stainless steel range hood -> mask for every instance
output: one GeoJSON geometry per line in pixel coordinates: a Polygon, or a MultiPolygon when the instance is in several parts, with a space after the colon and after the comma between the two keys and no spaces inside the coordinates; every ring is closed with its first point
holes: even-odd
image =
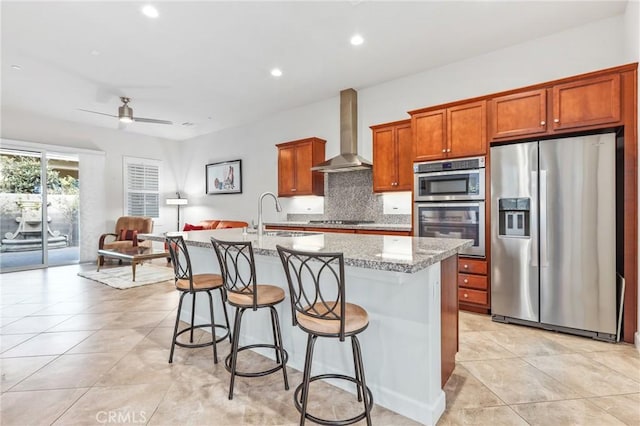
{"type": "Polygon", "coordinates": [[[333,172],[344,172],[369,169],[372,167],[372,163],[357,154],[357,92],[353,89],[347,89],[340,92],[340,129],[341,133],[340,142],[340,155],[334,157],[310,169],[313,171],[318,171],[326,173],[333,172]]]}

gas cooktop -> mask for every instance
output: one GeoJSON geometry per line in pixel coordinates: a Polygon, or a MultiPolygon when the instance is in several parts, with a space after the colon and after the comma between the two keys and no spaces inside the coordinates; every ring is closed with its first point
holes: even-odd
{"type": "Polygon", "coordinates": [[[309,223],[312,224],[328,224],[351,225],[356,225],[361,224],[374,223],[374,221],[362,220],[310,220],[309,223]]]}

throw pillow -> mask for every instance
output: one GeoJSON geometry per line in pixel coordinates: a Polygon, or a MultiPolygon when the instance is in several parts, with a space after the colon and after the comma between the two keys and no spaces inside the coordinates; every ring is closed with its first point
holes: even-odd
{"type": "Polygon", "coordinates": [[[133,230],[121,229],[120,231],[120,235],[119,240],[124,241],[132,241],[132,246],[136,246],[138,245],[137,236],[138,232],[137,230],[133,230]]]}
{"type": "Polygon", "coordinates": [[[191,231],[200,230],[204,230],[204,228],[203,226],[188,224],[190,223],[185,223],[183,230],[184,231],[191,231]]]}

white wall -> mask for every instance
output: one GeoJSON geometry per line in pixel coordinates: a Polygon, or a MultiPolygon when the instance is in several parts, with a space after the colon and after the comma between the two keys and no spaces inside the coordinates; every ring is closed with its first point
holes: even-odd
{"type": "MultiPolygon", "coordinates": [[[[104,170],[99,177],[93,176],[91,181],[100,185],[98,190],[104,194],[101,198],[91,193],[91,199],[105,199],[105,207],[101,218],[92,215],[87,219],[96,221],[89,228],[94,232],[113,232],[116,218],[123,215],[123,187],[122,156],[129,156],[163,160],[163,173],[161,183],[161,190],[164,195],[170,195],[175,192],[176,168],[180,161],[176,161],[178,144],[172,141],[120,131],[114,129],[98,128],[29,114],[19,111],[3,109],[1,135],[5,139],[101,151],[105,152],[104,161],[104,170]]],[[[176,209],[162,206],[161,217],[154,220],[155,230],[161,232],[175,229],[176,209]]],[[[95,248],[90,258],[85,257],[80,260],[94,260],[95,248]]]]}
{"type": "MultiPolygon", "coordinates": [[[[372,158],[372,137],[369,126],[410,117],[407,111],[441,103],[483,95],[618,65],[625,63],[623,16],[607,19],[528,42],[368,88],[358,88],[359,120],[359,153],[368,159],[372,158]]],[[[277,191],[277,156],[276,143],[314,136],[327,140],[327,158],[339,153],[339,93],[333,98],[281,113],[259,122],[188,140],[183,143],[185,155],[182,166],[185,171],[184,185],[193,201],[185,212],[188,221],[196,222],[204,218],[235,218],[248,221],[257,217],[257,196],[264,191],[277,191]],[[243,159],[243,194],[204,196],[204,165],[209,162],[237,159],[243,159]]],[[[265,218],[269,220],[278,218],[270,206],[265,206],[265,218]]]]}

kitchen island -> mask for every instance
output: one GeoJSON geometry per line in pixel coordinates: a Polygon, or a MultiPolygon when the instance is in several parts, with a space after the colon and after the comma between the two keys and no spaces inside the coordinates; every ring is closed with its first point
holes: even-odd
{"type": "MultiPolygon", "coordinates": [[[[256,234],[243,234],[241,229],[182,232],[189,247],[194,273],[220,272],[210,240],[211,236],[228,241],[253,241],[258,282],[280,286],[289,294],[286,279],[276,248],[277,244],[290,248],[310,251],[343,252],[345,260],[346,300],[364,307],[369,312],[370,326],[360,336],[367,383],[373,393],[375,403],[424,424],[435,424],[445,408],[445,395],[442,388],[446,376],[441,373],[445,364],[452,370],[457,342],[457,308],[456,267],[458,250],[471,245],[471,240],[440,239],[356,234],[270,232],[259,238],[256,234]]],[[[314,371],[353,374],[353,363],[350,345],[338,345],[330,339],[319,339],[314,357],[314,371]]],[[[281,320],[284,346],[289,354],[288,366],[302,371],[304,363],[306,334],[292,325],[290,303],[288,298],[277,307],[281,320]]],[[[251,318],[243,324],[240,344],[244,345],[273,340],[267,312],[250,312],[251,318]]],[[[205,323],[208,315],[208,303],[204,298],[196,303],[196,322],[205,323]]],[[[141,239],[165,241],[162,235],[140,235],[141,239]]],[[[331,382],[354,393],[355,389],[341,382],[331,382]]],[[[183,319],[188,320],[191,314],[183,308],[183,319]]],[[[263,351],[263,355],[273,358],[273,351],[263,351]]]]}

